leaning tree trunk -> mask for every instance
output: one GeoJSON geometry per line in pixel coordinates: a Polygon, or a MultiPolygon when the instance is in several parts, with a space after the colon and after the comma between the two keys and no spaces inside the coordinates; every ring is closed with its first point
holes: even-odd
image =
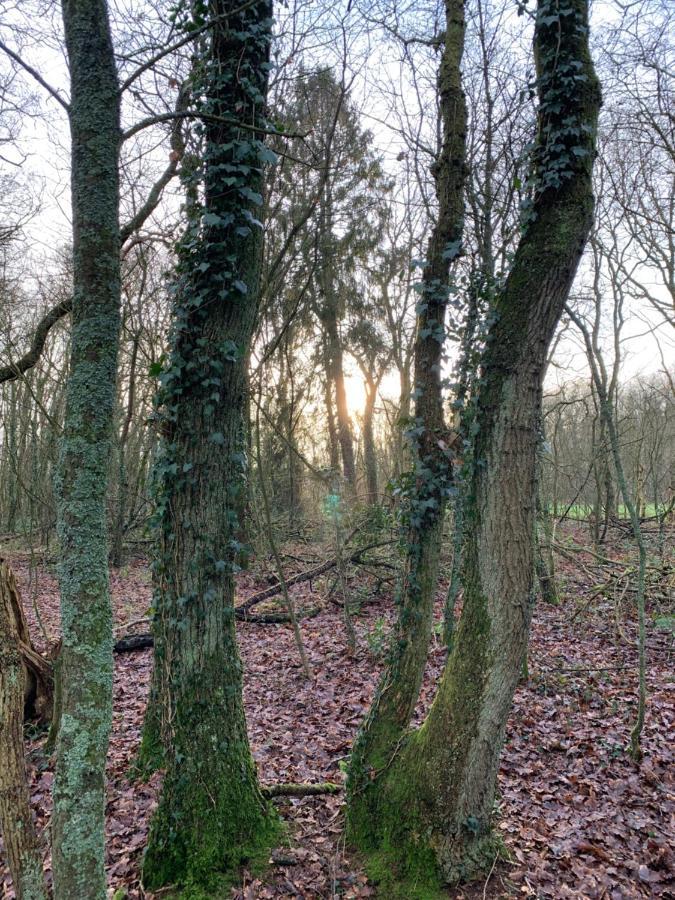
{"type": "Polygon", "coordinates": [[[463,561],[464,606],[459,626],[431,711],[420,729],[402,736],[388,755],[371,761],[358,780],[352,776],[349,815],[351,837],[380,864],[379,871],[395,879],[414,879],[419,886],[467,879],[492,865],[498,845],[492,831],[495,784],[504,731],[527,644],[533,592],[536,468],[542,380],[549,346],[575,274],[593,218],[592,170],[600,92],[588,47],[588,0],[575,0],[562,12],[549,0],[539,0],[535,29],[535,48],[540,103],[533,175],[533,205],[507,281],[499,295],[482,363],[482,382],[477,400],[475,458],[465,511],[463,561]]]}
{"type": "Polygon", "coordinates": [[[102,0],[64,0],[62,7],[71,82],[70,122],[71,134],[73,232],[73,289],[71,355],[57,485],[58,530],[60,542],[62,718],[57,741],[52,830],[54,889],[56,898],[105,898],[104,850],[105,764],[112,714],[112,617],[109,597],[106,498],[113,423],[120,314],[120,252],[118,159],[120,146],[119,91],[106,5],[102,0]]]}
{"type": "Polygon", "coordinates": [[[242,672],[235,633],[234,578],[239,550],[238,519],[244,487],[246,362],[258,303],[262,229],[258,220],[266,149],[257,134],[264,128],[272,5],[266,0],[243,7],[234,0],[218,0],[208,6],[213,25],[198,65],[193,95],[203,117],[204,156],[196,176],[203,186],[204,207],[195,209],[181,244],[173,293],[173,321],[169,359],[161,380],[158,406],[164,436],[155,472],[159,550],[155,568],[155,707],[146,722],[151,738],[157,711],[166,770],[161,799],[152,824],[143,870],[144,885],[153,890],[163,885],[189,882],[214,887],[219,873],[230,878],[253,856],[266,853],[277,832],[277,821],[261,793],[247,735],[242,696],[242,672]]]}
{"type": "Polygon", "coordinates": [[[461,82],[461,64],[465,34],[464,0],[447,0],[445,44],[438,77],[443,140],[434,169],[439,206],[438,218],[430,237],[419,300],[414,357],[414,420],[410,431],[413,466],[413,485],[405,501],[407,518],[402,533],[406,550],[403,579],[398,600],[399,614],[389,660],[378,687],[375,700],[355,743],[350,770],[351,818],[352,830],[362,813],[368,821],[367,805],[356,799],[366,793],[364,779],[370,779],[370,772],[386,767],[411,717],[421,687],[430,637],[446,503],[451,481],[452,464],[443,414],[441,374],[446,312],[450,294],[449,277],[451,263],[459,254],[463,229],[466,137],[466,104],[461,82]]]}
{"type": "Polygon", "coordinates": [[[47,897],[40,852],[32,816],[25,764],[23,730],[24,705],[27,688],[27,671],[22,658],[20,627],[16,609],[20,602],[13,574],[6,564],[0,560],[0,830],[17,900],[40,900],[47,897]]]}

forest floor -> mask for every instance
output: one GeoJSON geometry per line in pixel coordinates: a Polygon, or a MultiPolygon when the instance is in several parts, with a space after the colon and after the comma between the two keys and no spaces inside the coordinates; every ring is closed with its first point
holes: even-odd
{"type": "MultiPolygon", "coordinates": [[[[499,825],[512,860],[495,865],[487,883],[448,893],[453,898],[610,898],[675,897],[673,836],[675,811],[672,770],[674,723],[672,613],[662,592],[648,604],[648,712],[643,737],[644,760],[639,767],[625,753],[636,710],[636,623],[627,579],[594,597],[597,558],[571,551],[560,559],[561,605],[536,604],[527,678],[517,690],[499,775],[499,825]]],[[[237,623],[245,671],[245,702],[252,747],[263,783],[343,781],[344,762],[375,687],[393,607],[391,584],[373,598],[373,578],[356,567],[350,570],[349,594],[364,601],[355,621],[359,645],[355,656],[348,655],[341,610],[330,601],[318,615],[301,623],[315,678],[304,681],[289,625],[237,623]]],[[[129,779],[129,769],[137,750],[150,679],[152,652],[116,653],[113,733],[108,761],[107,864],[110,890],[127,889],[114,896],[143,897],[138,874],[161,776],[142,784],[129,779]]],[[[288,824],[292,865],[272,865],[262,880],[249,876],[233,896],[247,900],[270,898],[358,898],[375,896],[376,890],[343,845],[341,797],[318,797],[285,801],[277,805],[288,824]]],[[[36,645],[57,638],[59,625],[57,584],[50,566],[31,567],[27,554],[2,549],[17,574],[36,645]]],[[[120,625],[144,617],[151,599],[151,582],[146,560],[137,559],[111,574],[116,620],[120,625]]],[[[43,754],[44,734],[32,734],[29,747],[32,799],[41,833],[49,823],[53,762],[43,754]]],[[[444,649],[434,637],[417,718],[428,708],[444,659],[444,649]]],[[[330,552],[316,545],[287,545],[289,574],[307,569],[330,552]]],[[[261,559],[238,579],[240,600],[269,585],[270,562],[261,559]]],[[[311,607],[327,595],[330,578],[294,587],[297,604],[311,607]]],[[[0,897],[12,897],[8,872],[0,853],[0,897]]],[[[560,538],[569,546],[585,538],[580,525],[560,538]]],[[[620,560],[627,546],[620,542],[604,553],[620,560]]],[[[438,618],[445,586],[439,588],[438,618]]]]}

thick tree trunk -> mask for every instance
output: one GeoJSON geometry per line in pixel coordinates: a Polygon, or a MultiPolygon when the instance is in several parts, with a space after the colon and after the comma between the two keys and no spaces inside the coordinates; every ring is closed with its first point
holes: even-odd
{"type": "Polygon", "coordinates": [[[71,130],[73,234],[73,298],[71,351],[64,425],[57,482],[61,601],[63,717],[58,737],[52,828],[54,888],[56,898],[105,898],[104,854],[105,764],[112,714],[112,616],[109,598],[106,499],[113,422],[120,315],[120,253],[118,161],[120,141],[118,82],[105,2],[101,0],[63,0],[62,9],[71,80],[70,126],[71,130]]]}
{"type": "Polygon", "coordinates": [[[473,472],[465,510],[462,578],[464,590],[463,614],[430,714],[419,731],[400,736],[396,745],[371,763],[358,781],[352,776],[349,818],[353,838],[380,863],[379,872],[432,885],[471,877],[492,865],[499,844],[491,831],[496,776],[505,727],[527,644],[533,589],[536,465],[542,380],[549,344],[565,304],[592,221],[593,201],[591,178],[600,92],[588,48],[588,0],[573,0],[570,15],[563,15],[547,0],[539,0],[535,32],[535,50],[539,80],[539,137],[535,150],[534,205],[505,287],[496,300],[496,312],[483,357],[481,390],[477,402],[477,432],[473,472]]]}
{"type": "Polygon", "coordinates": [[[372,707],[355,743],[350,770],[350,826],[355,836],[371,815],[365,798],[370,773],[386,767],[410,720],[420,690],[431,633],[433,609],[447,497],[451,481],[451,461],[444,421],[441,376],[446,311],[450,293],[449,274],[451,263],[459,254],[463,229],[466,137],[466,104],[461,82],[461,62],[464,45],[464,0],[446,0],[446,39],[438,77],[443,140],[434,169],[439,206],[438,219],[431,234],[421,288],[414,355],[414,422],[410,431],[413,462],[413,484],[406,499],[407,519],[405,529],[406,557],[399,601],[399,615],[389,662],[381,679],[372,707]]]}
{"type": "Polygon", "coordinates": [[[235,633],[234,594],[240,497],[244,488],[246,360],[258,303],[261,233],[258,217],[265,147],[250,129],[264,127],[272,4],[263,1],[243,9],[235,0],[219,0],[208,7],[214,21],[209,44],[198,68],[200,83],[194,93],[206,112],[220,118],[204,123],[204,156],[199,175],[204,187],[204,208],[196,211],[181,245],[175,284],[171,349],[158,400],[165,435],[156,470],[159,555],[155,569],[155,708],[149,711],[149,737],[158,721],[166,770],[160,803],[152,823],[142,876],[147,889],[189,881],[214,888],[219,873],[231,878],[250,857],[266,853],[277,832],[277,820],[262,796],[249,746],[242,697],[242,672],[235,633]],[[235,116],[246,128],[229,123],[235,116]]]}
{"type": "Polygon", "coordinates": [[[17,618],[16,609],[20,602],[14,576],[7,565],[0,561],[0,828],[17,900],[41,900],[47,896],[43,874],[42,861],[32,817],[25,765],[23,733],[24,705],[28,684],[21,646],[24,642],[20,628],[22,617],[17,618]]]}

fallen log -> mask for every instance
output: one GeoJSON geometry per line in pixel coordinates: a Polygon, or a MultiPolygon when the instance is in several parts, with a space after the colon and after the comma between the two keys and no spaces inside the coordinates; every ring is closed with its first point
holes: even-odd
{"type": "Polygon", "coordinates": [[[154,639],[152,633],[141,633],[120,637],[114,644],[113,649],[115,653],[132,652],[148,648],[153,647],[154,643],[154,639]]]}
{"type": "Polygon", "coordinates": [[[263,796],[269,799],[277,797],[296,797],[330,795],[334,795],[343,792],[343,786],[335,783],[327,782],[323,783],[281,783],[266,785],[262,785],[261,790],[263,796]]]}
{"type": "MultiPolygon", "coordinates": [[[[154,641],[152,633],[143,632],[138,634],[124,635],[114,643],[113,650],[116,653],[134,652],[153,647],[154,641]]],[[[235,614],[237,618],[252,624],[283,624],[290,623],[290,618],[286,612],[273,612],[259,615],[237,614],[239,610],[235,609],[235,614]]],[[[298,619],[312,618],[322,611],[322,605],[298,612],[298,619]]]]}

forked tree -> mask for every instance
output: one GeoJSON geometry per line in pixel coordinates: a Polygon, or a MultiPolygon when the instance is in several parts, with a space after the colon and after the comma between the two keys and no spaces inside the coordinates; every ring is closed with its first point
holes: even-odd
{"type": "MultiPolygon", "coordinates": [[[[370,857],[373,873],[393,883],[389,895],[395,896],[395,882],[406,882],[402,896],[428,895],[437,886],[471,877],[491,866],[500,845],[492,829],[496,777],[505,728],[528,640],[533,595],[536,471],[542,385],[548,348],[567,299],[593,219],[592,173],[601,93],[588,47],[588,0],[538,1],[535,22],[534,50],[538,94],[537,135],[533,153],[529,208],[525,211],[522,236],[504,286],[497,292],[472,413],[476,431],[469,466],[462,553],[463,610],[453,645],[428,716],[420,729],[408,730],[409,721],[393,720],[379,690],[353,757],[348,786],[348,830],[351,841],[370,857]],[[367,741],[382,714],[390,717],[384,741],[367,741]]],[[[411,669],[389,667],[385,684],[388,694],[406,696],[419,685],[426,660],[426,648],[421,648],[411,669]]],[[[458,12],[449,4],[448,26],[458,12]]]]}

